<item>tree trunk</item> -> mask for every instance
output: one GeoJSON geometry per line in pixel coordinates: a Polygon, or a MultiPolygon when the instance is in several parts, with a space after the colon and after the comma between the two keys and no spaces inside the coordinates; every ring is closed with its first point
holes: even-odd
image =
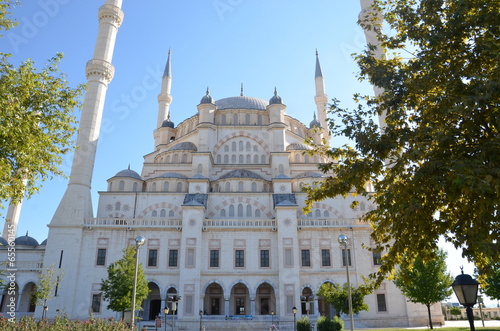
{"type": "Polygon", "coordinates": [[[426,304],[428,312],[429,322],[430,329],[434,329],[433,328],[431,313],[430,304],[426,304]]]}

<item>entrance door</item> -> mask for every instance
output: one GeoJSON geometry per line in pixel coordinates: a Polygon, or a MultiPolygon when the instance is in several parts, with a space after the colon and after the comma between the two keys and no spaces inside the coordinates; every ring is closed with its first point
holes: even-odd
{"type": "Polygon", "coordinates": [[[245,298],[235,298],[235,305],[236,303],[235,310],[235,315],[245,315],[245,298]]]}
{"type": "Polygon", "coordinates": [[[220,298],[211,298],[211,302],[210,313],[212,315],[220,315],[220,298]]]}
{"type": "Polygon", "coordinates": [[[149,315],[149,320],[155,320],[156,316],[157,316],[160,314],[161,306],[161,300],[154,299],[156,300],[150,300],[149,315]]]}
{"type": "Polygon", "coordinates": [[[269,298],[261,298],[260,303],[260,314],[263,315],[269,315],[269,298]]]}

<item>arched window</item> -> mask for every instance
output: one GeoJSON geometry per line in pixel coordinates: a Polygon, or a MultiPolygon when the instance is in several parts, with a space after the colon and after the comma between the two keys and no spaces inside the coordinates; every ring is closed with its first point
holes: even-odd
{"type": "Polygon", "coordinates": [[[225,152],[229,152],[229,145],[224,145],[224,150],[225,152]]]}
{"type": "Polygon", "coordinates": [[[220,154],[219,153],[216,157],[216,163],[220,164],[222,162],[222,158],[220,154]]]}
{"type": "Polygon", "coordinates": [[[324,212],[324,217],[327,218],[330,216],[328,211],[326,209],[324,212]]]}
{"type": "Polygon", "coordinates": [[[226,115],[225,114],[221,116],[221,124],[225,125],[226,123],[226,115]]]}
{"type": "Polygon", "coordinates": [[[174,216],[174,212],[175,211],[171,210],[170,209],[168,217],[169,216],[171,218],[175,217],[174,216]]]}
{"type": "Polygon", "coordinates": [[[160,213],[160,217],[162,217],[162,218],[166,217],[166,210],[165,209],[161,209],[160,213]]]}
{"type": "Polygon", "coordinates": [[[182,161],[183,163],[187,163],[188,159],[188,156],[185,152],[182,156],[182,161]]]}
{"type": "Polygon", "coordinates": [[[240,181],[238,183],[238,191],[241,192],[243,191],[243,183],[244,182],[240,181]]]}
{"type": "Polygon", "coordinates": [[[168,192],[169,190],[169,182],[167,181],[165,181],[163,185],[163,190],[164,192],[168,192]]]}
{"type": "Polygon", "coordinates": [[[318,209],[316,209],[315,212],[315,216],[316,218],[320,218],[321,216],[321,211],[318,209]]]}
{"type": "Polygon", "coordinates": [[[119,191],[124,191],[125,182],[124,181],[120,181],[119,184],[119,191]]]}
{"type": "Polygon", "coordinates": [[[239,164],[243,164],[244,162],[244,160],[243,155],[239,155],[238,159],[239,163],[239,164]]]}
{"type": "Polygon", "coordinates": [[[219,192],[219,185],[217,182],[214,187],[214,192],[219,192]]]}
{"type": "Polygon", "coordinates": [[[201,164],[199,164],[197,169],[197,173],[200,174],[204,173],[203,172],[203,165],[201,164]]]}
{"type": "Polygon", "coordinates": [[[247,141],[245,145],[245,149],[247,152],[251,151],[251,146],[250,142],[247,141]]]}
{"type": "Polygon", "coordinates": [[[229,208],[229,217],[234,217],[234,205],[230,205],[229,208]]]}
{"type": "Polygon", "coordinates": [[[258,125],[262,125],[262,116],[260,115],[258,115],[257,122],[258,125]]]}
{"type": "Polygon", "coordinates": [[[250,125],[250,114],[246,114],[245,117],[245,124],[250,125]]]}
{"type": "Polygon", "coordinates": [[[256,209],[255,212],[255,216],[256,218],[261,217],[261,211],[258,209],[256,209]]]}
{"type": "Polygon", "coordinates": [[[174,154],[173,159],[173,163],[178,163],[179,162],[179,158],[178,154],[174,154]]]}
{"type": "Polygon", "coordinates": [[[121,209],[121,205],[120,202],[116,202],[115,206],[115,210],[118,211],[121,209]]]}
{"type": "Polygon", "coordinates": [[[234,140],[231,144],[231,149],[232,151],[236,151],[236,143],[234,140]]]}
{"type": "Polygon", "coordinates": [[[250,204],[246,206],[246,216],[248,217],[252,217],[252,207],[250,204]]]}
{"type": "Polygon", "coordinates": [[[242,204],[238,204],[238,217],[243,217],[243,206],[242,204]]]}
{"type": "Polygon", "coordinates": [[[254,182],[252,182],[251,185],[251,191],[253,192],[257,192],[257,184],[254,182]]]}
{"type": "Polygon", "coordinates": [[[294,158],[296,163],[299,163],[300,161],[300,155],[297,153],[296,152],[294,158]]]}
{"type": "Polygon", "coordinates": [[[176,191],[178,192],[182,192],[182,186],[183,186],[181,182],[178,182],[177,185],[177,190],[176,191]]]}
{"type": "Polygon", "coordinates": [[[256,164],[260,163],[258,161],[258,155],[254,155],[253,163],[256,164]]]}
{"type": "Polygon", "coordinates": [[[226,182],[225,185],[225,192],[230,192],[230,182],[226,182]]]}
{"type": "Polygon", "coordinates": [[[251,163],[251,156],[252,155],[248,154],[246,156],[246,163],[249,164],[251,163]]]}
{"type": "Polygon", "coordinates": [[[235,125],[239,124],[238,118],[238,114],[233,114],[233,124],[235,125]]]}
{"type": "Polygon", "coordinates": [[[308,163],[309,163],[309,156],[307,155],[305,155],[305,161],[303,162],[308,163]]]}
{"type": "Polygon", "coordinates": [[[225,218],[226,216],[226,210],[225,209],[221,209],[220,212],[220,216],[221,218],[225,218]]]}
{"type": "Polygon", "coordinates": [[[229,163],[229,156],[228,155],[224,155],[224,163],[227,164],[229,163]]]}
{"type": "Polygon", "coordinates": [[[156,182],[153,182],[152,184],[151,191],[154,192],[157,190],[157,186],[156,182]]]}
{"type": "Polygon", "coordinates": [[[238,144],[239,151],[243,151],[244,147],[243,149],[243,141],[239,141],[238,144]]]}
{"type": "Polygon", "coordinates": [[[266,157],[267,156],[263,155],[261,157],[261,163],[264,164],[266,163],[266,157]]]}
{"type": "Polygon", "coordinates": [[[166,159],[166,163],[170,163],[171,158],[170,155],[167,155],[166,159]]]}
{"type": "Polygon", "coordinates": [[[236,164],[236,155],[232,155],[231,158],[231,163],[236,164]]]}
{"type": "Polygon", "coordinates": [[[157,211],[155,210],[153,210],[151,214],[152,217],[157,217],[157,211]]]}
{"type": "Polygon", "coordinates": [[[269,185],[265,184],[263,186],[263,192],[268,192],[268,186],[269,185]]]}
{"type": "Polygon", "coordinates": [[[133,185],[133,191],[136,192],[138,191],[138,183],[134,182],[133,185]]]}

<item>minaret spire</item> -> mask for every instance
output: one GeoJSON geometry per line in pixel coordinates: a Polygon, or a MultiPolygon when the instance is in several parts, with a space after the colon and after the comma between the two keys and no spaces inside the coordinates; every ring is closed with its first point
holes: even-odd
{"type": "Polygon", "coordinates": [[[318,51],[316,49],[316,57],[315,80],[315,88],[316,94],[314,99],[316,104],[317,110],[318,119],[321,126],[325,133],[328,132],[327,113],[327,107],[328,97],[326,93],[325,94],[325,89],[324,80],[318,55],[318,51]]]}
{"type": "Polygon", "coordinates": [[[121,9],[122,0],[106,0],[104,5],[98,10],[99,29],[93,57],[86,65],[87,89],[84,99],[76,144],[77,148],[74,155],[68,187],[51,222],[51,225],[69,224],[80,225],[84,218],[93,218],[93,211],[90,191],[95,158],[107,88],[114,75],[114,68],[111,63],[118,29],[122,22],[124,15],[121,9]]]}
{"type": "Polygon", "coordinates": [[[158,111],[157,128],[161,127],[163,122],[170,117],[169,110],[170,105],[172,101],[171,90],[172,79],[171,72],[171,50],[169,49],[167,60],[162,80],[161,92],[158,96],[158,111]]]}

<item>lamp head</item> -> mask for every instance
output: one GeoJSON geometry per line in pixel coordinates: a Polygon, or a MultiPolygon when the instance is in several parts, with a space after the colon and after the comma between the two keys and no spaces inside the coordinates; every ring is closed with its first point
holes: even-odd
{"type": "Polygon", "coordinates": [[[338,238],[338,242],[341,244],[347,244],[348,238],[346,235],[340,235],[338,238]]]}
{"type": "Polygon", "coordinates": [[[143,236],[139,236],[135,238],[135,241],[137,246],[141,246],[144,245],[144,244],[146,240],[143,236]]]}
{"type": "Polygon", "coordinates": [[[167,315],[168,315],[170,309],[168,308],[170,307],[165,307],[164,310],[164,314],[167,315]]]}
{"type": "Polygon", "coordinates": [[[297,312],[297,308],[294,306],[292,309],[293,314],[295,315],[297,312]]]}

